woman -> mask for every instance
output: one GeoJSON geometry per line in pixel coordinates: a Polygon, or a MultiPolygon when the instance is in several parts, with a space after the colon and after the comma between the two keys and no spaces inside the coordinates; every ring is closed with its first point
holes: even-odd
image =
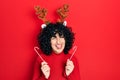
{"type": "Polygon", "coordinates": [[[38,40],[39,46],[42,51],[40,54],[45,61],[44,61],[38,57],[36,60],[34,68],[33,80],[47,80],[45,79],[52,80],[80,80],[79,69],[78,63],[75,57],[73,55],[72,59],[68,59],[71,57],[71,54],[68,53],[69,51],[72,47],[74,40],[74,35],[70,27],[69,29],[67,26],[63,25],[63,23],[58,23],[58,22],[56,23],[50,23],[44,28],[43,29],[39,34],[38,36],[38,40]]]}

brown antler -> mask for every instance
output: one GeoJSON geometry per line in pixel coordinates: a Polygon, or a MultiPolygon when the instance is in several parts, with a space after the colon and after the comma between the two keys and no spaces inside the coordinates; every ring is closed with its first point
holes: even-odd
{"type": "Polygon", "coordinates": [[[43,20],[43,23],[44,21],[47,25],[50,21],[46,19],[47,11],[45,8],[40,8],[40,6],[35,6],[36,15],[38,15],[38,18],[42,20],[43,20]]]}
{"type": "Polygon", "coordinates": [[[62,5],[64,6],[58,9],[57,8],[57,12],[60,17],[60,19],[58,19],[58,22],[63,22],[68,15],[67,12],[69,11],[68,7],[69,9],[69,5],[65,4],[66,5],[62,5]]]}

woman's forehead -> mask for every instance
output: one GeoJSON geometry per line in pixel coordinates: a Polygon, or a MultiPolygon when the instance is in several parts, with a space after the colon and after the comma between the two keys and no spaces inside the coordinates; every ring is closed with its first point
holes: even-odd
{"type": "Polygon", "coordinates": [[[53,33],[52,37],[55,36],[64,36],[64,34],[59,32],[54,32],[54,35],[53,33]]]}

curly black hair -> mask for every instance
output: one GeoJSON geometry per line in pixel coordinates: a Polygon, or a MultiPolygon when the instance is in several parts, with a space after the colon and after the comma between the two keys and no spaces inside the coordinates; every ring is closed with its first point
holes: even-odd
{"type": "Polygon", "coordinates": [[[50,55],[52,51],[51,42],[50,44],[51,37],[55,36],[57,32],[59,35],[59,36],[63,36],[65,40],[65,43],[64,54],[68,54],[68,51],[71,49],[74,42],[75,37],[74,39],[74,33],[73,33],[71,28],[67,26],[64,26],[63,23],[57,23],[59,22],[55,23],[50,23],[44,28],[43,29],[38,35],[38,42],[39,46],[43,52],[44,54],[49,55],[50,55]]]}

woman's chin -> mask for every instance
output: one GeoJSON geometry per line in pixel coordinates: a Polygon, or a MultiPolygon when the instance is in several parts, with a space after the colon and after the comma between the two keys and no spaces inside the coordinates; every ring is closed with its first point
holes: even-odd
{"type": "Polygon", "coordinates": [[[57,54],[59,54],[64,50],[60,49],[58,50],[53,51],[57,54]]]}

